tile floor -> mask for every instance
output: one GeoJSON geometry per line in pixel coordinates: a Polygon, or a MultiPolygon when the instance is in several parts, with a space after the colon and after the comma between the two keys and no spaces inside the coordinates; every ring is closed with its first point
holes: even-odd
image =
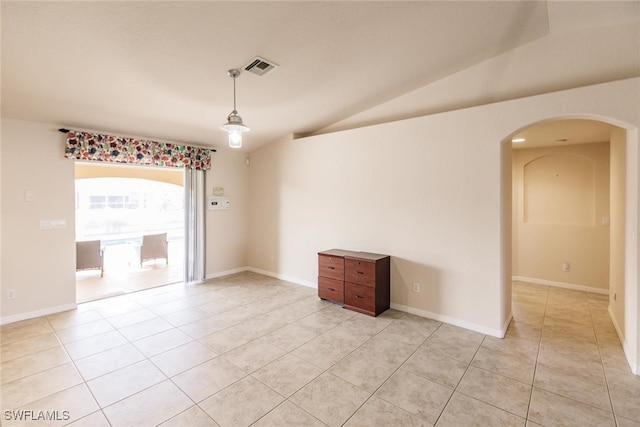
{"type": "Polygon", "coordinates": [[[606,296],[519,283],[513,284],[513,319],[505,339],[498,339],[442,323],[391,310],[376,318],[358,314],[318,299],[314,290],[252,273],[246,272],[191,287],[172,285],[83,304],[77,310],[3,326],[1,330],[1,425],[146,426],[377,426],[640,426],[640,378],[631,374],[607,313],[606,296]],[[59,418],[53,421],[18,422],[11,418],[20,414],[34,418],[41,416],[59,418]]]}

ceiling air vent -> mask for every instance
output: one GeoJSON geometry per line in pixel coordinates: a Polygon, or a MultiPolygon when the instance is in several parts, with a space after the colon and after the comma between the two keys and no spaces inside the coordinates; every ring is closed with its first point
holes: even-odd
{"type": "Polygon", "coordinates": [[[249,64],[244,67],[244,70],[251,72],[260,76],[264,75],[278,66],[278,65],[272,62],[260,57],[256,57],[256,58],[249,63],[249,64]]]}

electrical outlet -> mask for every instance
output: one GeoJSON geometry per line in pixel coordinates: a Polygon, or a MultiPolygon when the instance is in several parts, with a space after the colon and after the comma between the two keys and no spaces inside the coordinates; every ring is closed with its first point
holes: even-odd
{"type": "Polygon", "coordinates": [[[413,285],[413,292],[418,293],[420,292],[420,284],[416,282],[414,282],[413,285]]]}
{"type": "Polygon", "coordinates": [[[568,262],[564,262],[562,265],[562,271],[565,272],[569,272],[570,270],[570,263],[568,262]]]}
{"type": "Polygon", "coordinates": [[[11,290],[7,290],[7,299],[15,299],[16,297],[16,290],[14,289],[9,289],[11,290]]]}

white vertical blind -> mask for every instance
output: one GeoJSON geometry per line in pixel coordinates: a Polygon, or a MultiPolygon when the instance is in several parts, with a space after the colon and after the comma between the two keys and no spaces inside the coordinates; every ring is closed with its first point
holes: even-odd
{"type": "Polygon", "coordinates": [[[204,170],[185,169],[185,270],[185,284],[203,281],[205,277],[204,258],[205,260],[205,225],[204,216],[205,212],[204,189],[204,170]]]}

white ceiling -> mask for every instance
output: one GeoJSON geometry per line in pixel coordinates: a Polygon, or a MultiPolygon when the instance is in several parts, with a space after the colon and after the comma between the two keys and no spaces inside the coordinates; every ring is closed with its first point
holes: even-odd
{"type": "MultiPolygon", "coordinates": [[[[258,54],[280,66],[262,78],[245,71],[237,80],[238,111],[252,131],[245,135],[245,150],[250,151],[287,134],[313,134],[379,106],[421,89],[482,62],[557,33],[638,21],[639,2],[524,1],[301,1],[53,2],[3,1],[1,5],[2,31],[2,116],[52,123],[60,126],[192,143],[220,148],[227,146],[225,133],[218,129],[232,109],[232,82],[226,70],[243,67],[258,54]]],[[[630,72],[618,61],[605,77],[626,78],[630,72]]],[[[588,72],[602,80],[601,66],[596,60],[588,72]]],[[[524,96],[522,91],[508,90],[501,98],[524,96]]],[[[544,80],[527,89],[531,94],[544,87],[544,80]]],[[[398,119],[387,112],[375,120],[398,119]]],[[[447,105],[444,91],[440,109],[447,105]]]]}

